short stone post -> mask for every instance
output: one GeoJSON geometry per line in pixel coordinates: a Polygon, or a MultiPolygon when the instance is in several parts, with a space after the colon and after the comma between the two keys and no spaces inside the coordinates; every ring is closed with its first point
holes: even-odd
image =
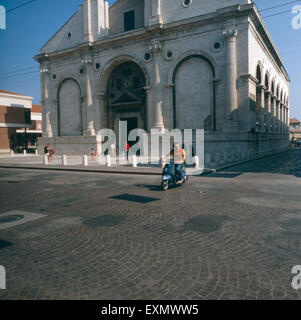
{"type": "Polygon", "coordinates": [[[194,165],[195,169],[199,169],[199,158],[200,157],[196,156],[194,158],[194,165]]]}
{"type": "Polygon", "coordinates": [[[24,156],[28,155],[27,154],[27,151],[25,149],[23,152],[24,156]]]}
{"type": "Polygon", "coordinates": [[[84,166],[88,166],[88,157],[89,156],[85,155],[83,157],[83,164],[84,166]]]}
{"type": "Polygon", "coordinates": [[[44,155],[43,159],[43,163],[44,165],[48,165],[49,163],[48,156],[46,155],[44,155]]]}
{"type": "Polygon", "coordinates": [[[111,156],[109,155],[107,155],[106,159],[106,163],[107,167],[111,167],[111,156]]]}
{"type": "Polygon", "coordinates": [[[64,155],[62,157],[62,162],[63,166],[66,166],[68,164],[67,161],[67,157],[68,156],[64,155]]]}
{"type": "Polygon", "coordinates": [[[15,151],[11,150],[10,155],[13,156],[14,156],[14,152],[15,151]]]}
{"type": "Polygon", "coordinates": [[[35,155],[39,155],[38,149],[35,150],[35,155]]]}
{"type": "Polygon", "coordinates": [[[166,163],[166,158],[167,157],[163,156],[161,158],[161,168],[163,169],[165,167],[166,163]]]}
{"type": "Polygon", "coordinates": [[[137,167],[137,157],[138,156],[134,155],[132,157],[132,167],[135,168],[137,167]]]}

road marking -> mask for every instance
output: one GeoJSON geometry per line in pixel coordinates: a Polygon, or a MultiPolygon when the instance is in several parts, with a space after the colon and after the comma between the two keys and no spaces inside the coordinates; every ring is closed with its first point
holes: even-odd
{"type": "Polygon", "coordinates": [[[0,230],[4,230],[10,228],[26,223],[40,219],[46,217],[46,215],[29,212],[21,211],[17,210],[15,211],[11,211],[4,213],[0,214],[0,220],[1,222],[1,218],[4,222],[6,217],[8,222],[6,222],[0,223],[0,230]],[[13,221],[13,219],[9,219],[10,216],[12,218],[16,216],[23,216],[22,219],[17,219],[13,221]]]}

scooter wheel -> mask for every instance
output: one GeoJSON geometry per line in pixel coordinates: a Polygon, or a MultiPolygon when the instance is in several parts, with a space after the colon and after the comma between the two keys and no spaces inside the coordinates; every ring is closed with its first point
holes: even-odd
{"type": "Polygon", "coordinates": [[[168,183],[168,181],[164,180],[166,181],[162,181],[161,187],[163,191],[167,191],[169,186],[168,183]]]}

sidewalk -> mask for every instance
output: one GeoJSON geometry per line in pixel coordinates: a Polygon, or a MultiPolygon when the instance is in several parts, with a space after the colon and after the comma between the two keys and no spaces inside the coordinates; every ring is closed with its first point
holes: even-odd
{"type": "MultiPolygon", "coordinates": [[[[138,164],[136,168],[132,167],[131,162],[126,162],[123,164],[114,164],[116,159],[112,159],[113,163],[111,167],[106,166],[104,163],[104,159],[102,159],[103,163],[101,165],[97,160],[92,161],[90,157],[88,157],[88,166],[83,166],[83,156],[67,156],[67,165],[63,165],[62,160],[62,156],[54,156],[51,164],[45,165],[43,163],[43,156],[39,155],[16,155],[12,156],[0,156],[0,168],[28,169],[33,170],[49,170],[62,171],[85,172],[120,174],[152,175],[162,175],[162,170],[159,164],[150,164],[146,158],[141,158],[137,157],[138,164]]],[[[202,170],[197,170],[193,168],[186,168],[188,175],[200,175],[211,172],[213,171],[208,169],[202,170]]]]}

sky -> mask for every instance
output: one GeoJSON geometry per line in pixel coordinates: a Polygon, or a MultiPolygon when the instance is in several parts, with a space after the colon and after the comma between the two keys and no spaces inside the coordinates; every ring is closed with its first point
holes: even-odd
{"type": "MultiPolygon", "coordinates": [[[[39,67],[38,63],[33,60],[33,57],[38,54],[40,49],[77,10],[82,0],[34,0],[27,5],[7,13],[6,18],[6,30],[0,30],[0,89],[11,91],[34,97],[34,104],[40,104],[40,80],[39,67]]],[[[279,51],[291,80],[290,104],[291,112],[291,116],[301,120],[301,29],[295,30],[292,26],[292,21],[295,15],[290,10],[296,5],[301,5],[301,0],[290,4],[269,10],[265,9],[291,2],[293,0],[257,0],[255,2],[262,13],[263,18],[275,44],[279,51]],[[270,16],[284,11],[290,11],[279,15],[270,16]]],[[[30,0],[0,0],[0,4],[6,8],[6,12],[30,0]]],[[[108,2],[112,5],[117,0],[112,0],[108,2]]]]}

